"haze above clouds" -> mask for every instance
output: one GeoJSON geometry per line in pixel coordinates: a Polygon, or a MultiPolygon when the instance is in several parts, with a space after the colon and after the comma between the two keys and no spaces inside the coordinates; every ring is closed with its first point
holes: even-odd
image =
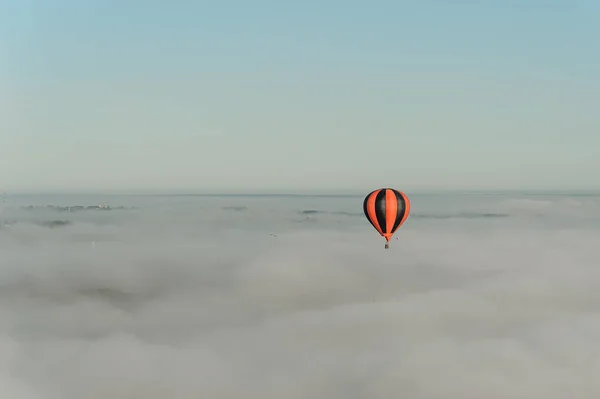
{"type": "Polygon", "coordinates": [[[361,197],[331,198],[287,197],[129,197],[85,198],[80,197],[10,198],[0,217],[13,225],[0,229],[0,395],[11,399],[162,398],[377,398],[402,397],[414,399],[460,398],[561,399],[566,397],[595,398],[600,394],[599,319],[600,199],[593,196],[521,196],[413,195],[413,213],[386,252],[384,242],[362,216],[361,197]],[[102,202],[136,209],[69,212],[20,208],[28,204],[89,205],[102,202]],[[41,222],[70,220],[71,224],[51,228],[41,222]]]}

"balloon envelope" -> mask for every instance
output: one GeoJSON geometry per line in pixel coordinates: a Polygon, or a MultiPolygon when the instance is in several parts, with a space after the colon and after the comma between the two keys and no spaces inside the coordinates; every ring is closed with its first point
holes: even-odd
{"type": "Polygon", "coordinates": [[[396,230],[405,222],[410,213],[410,202],[407,196],[403,192],[390,188],[382,188],[373,191],[366,196],[363,202],[363,210],[366,217],[379,234],[385,238],[387,242],[391,239],[396,230]]]}

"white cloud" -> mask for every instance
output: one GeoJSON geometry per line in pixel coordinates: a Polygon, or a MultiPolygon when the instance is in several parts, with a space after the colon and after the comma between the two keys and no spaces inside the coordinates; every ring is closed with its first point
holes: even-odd
{"type": "Polygon", "coordinates": [[[298,212],[304,209],[334,209],[351,213],[358,199],[187,199],[161,211],[157,204],[147,203],[138,211],[58,214],[10,209],[11,216],[22,221],[0,232],[0,393],[17,398],[236,398],[375,398],[402,397],[419,399],[456,398],[596,398],[600,393],[600,353],[596,342],[599,331],[600,230],[585,222],[584,213],[597,209],[597,199],[588,198],[585,207],[570,207],[577,223],[560,224],[565,215],[555,213],[559,199],[537,207],[520,200],[495,199],[477,207],[470,200],[451,208],[413,201],[420,218],[409,219],[389,250],[364,218],[341,214],[312,214],[310,223],[298,212]],[[24,222],[70,218],[75,224],[53,229],[24,222]],[[246,205],[247,211],[222,210],[225,205],[246,205]],[[508,213],[504,218],[484,217],[486,212],[508,213]],[[463,216],[475,209],[482,215],[463,216]],[[427,218],[442,214],[449,218],[427,218]]]}

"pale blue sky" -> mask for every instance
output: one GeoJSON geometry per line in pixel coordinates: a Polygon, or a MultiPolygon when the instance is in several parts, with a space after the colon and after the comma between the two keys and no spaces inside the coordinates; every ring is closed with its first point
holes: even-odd
{"type": "Polygon", "coordinates": [[[246,1],[0,0],[0,188],[11,191],[167,190],[172,191],[248,191],[365,190],[391,185],[400,189],[437,188],[600,188],[600,22],[600,2],[591,0],[417,1],[246,1]]]}

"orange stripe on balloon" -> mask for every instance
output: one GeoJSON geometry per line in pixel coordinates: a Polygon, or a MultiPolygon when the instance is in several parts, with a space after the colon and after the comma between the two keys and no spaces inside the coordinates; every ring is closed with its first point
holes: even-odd
{"type": "Polygon", "coordinates": [[[398,204],[396,196],[393,190],[389,189],[386,189],[386,215],[385,213],[386,221],[386,226],[387,230],[384,235],[387,241],[389,241],[393,234],[392,230],[395,223],[398,208],[398,204]]]}
{"type": "Polygon", "coordinates": [[[377,196],[381,190],[381,189],[374,191],[369,197],[367,201],[367,210],[368,216],[370,220],[373,224],[376,230],[383,236],[384,234],[377,220],[377,217],[375,207],[375,201],[377,196]]]}

